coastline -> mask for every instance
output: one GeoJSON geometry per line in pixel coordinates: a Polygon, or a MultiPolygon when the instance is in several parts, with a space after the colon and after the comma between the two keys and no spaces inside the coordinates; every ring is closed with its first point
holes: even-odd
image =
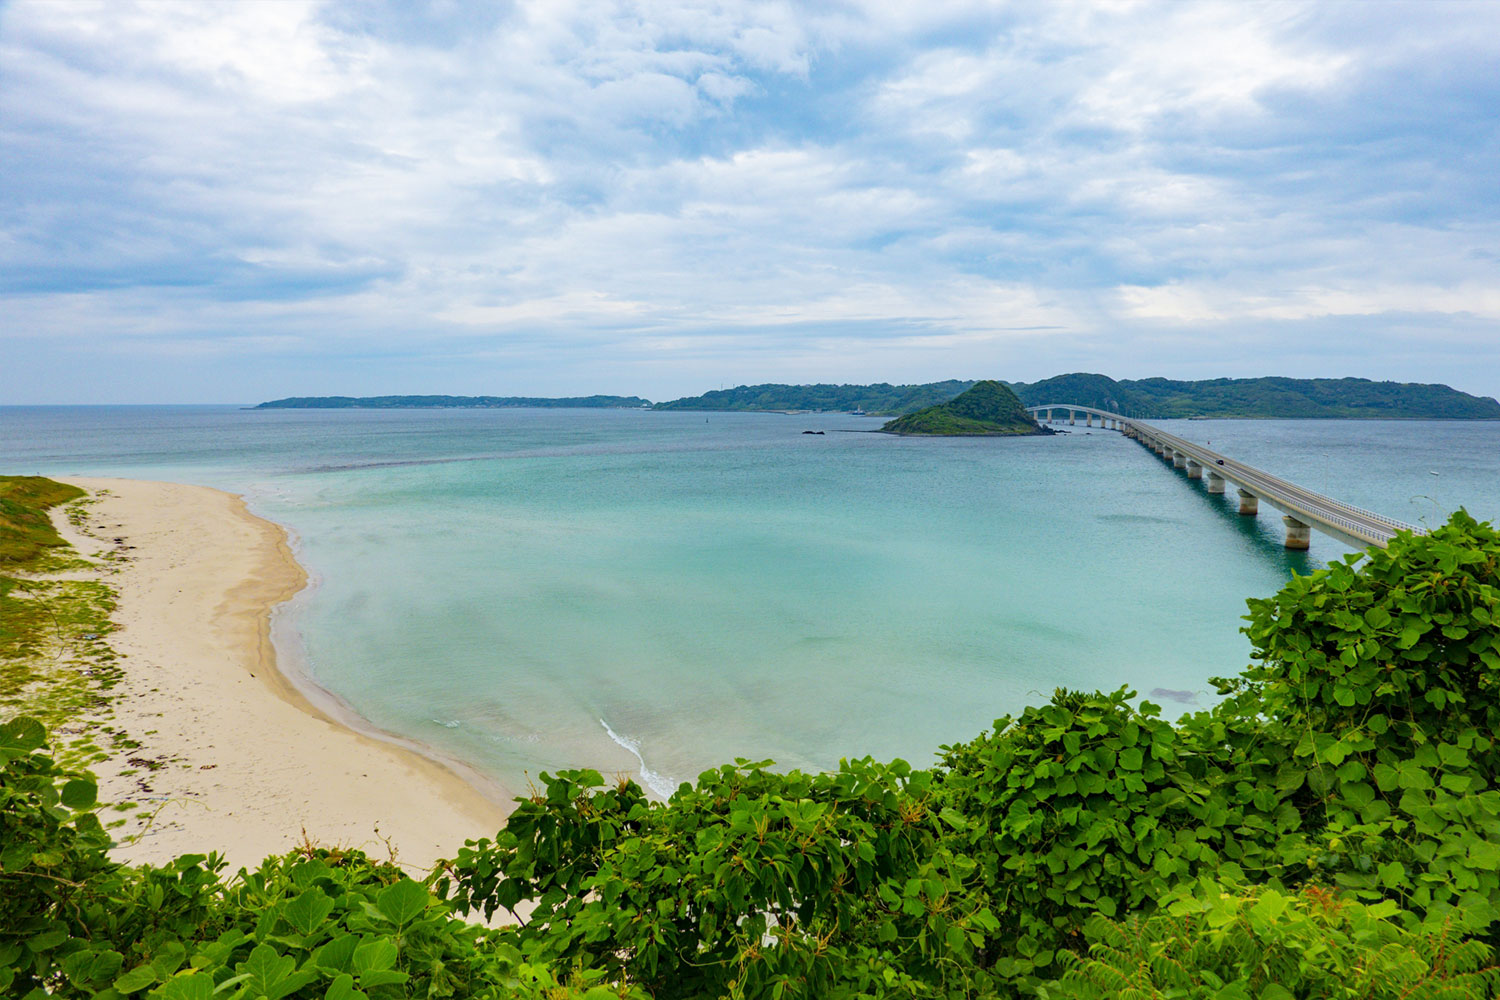
{"type": "Polygon", "coordinates": [[[60,533],[86,558],[113,550],[101,577],[118,591],[117,630],[108,637],[125,675],[110,694],[109,720],[140,744],[95,765],[102,802],[136,802],[135,811],[101,813],[104,821],[126,818],[114,831],[116,859],[159,864],[183,853],[221,852],[234,870],[304,843],[359,848],[382,860],[390,854],[413,872],[424,872],[435,858],[453,856],[465,839],[494,835],[507,814],[505,790],[465,767],[367,724],[338,699],[279,662],[273,635],[273,612],[308,584],[283,528],[251,513],[241,497],[210,488],[139,480],[63,477],[92,495],[82,528],[55,518],[60,533]]]}

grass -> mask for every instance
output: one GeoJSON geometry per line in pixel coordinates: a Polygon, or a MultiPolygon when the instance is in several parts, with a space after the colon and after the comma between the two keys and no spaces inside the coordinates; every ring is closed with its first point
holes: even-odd
{"type": "Polygon", "coordinates": [[[114,629],[115,591],[102,580],[53,578],[52,573],[98,566],[78,555],[58,533],[47,511],[63,504],[69,522],[84,531],[91,498],[79,488],[41,477],[0,476],[0,718],[24,713],[38,719],[56,734],[55,757],[66,767],[87,767],[109,756],[100,743],[107,740],[113,749],[134,743],[108,723],[111,690],[121,677],[117,656],[105,639],[114,629]]]}
{"type": "Polygon", "coordinates": [[[50,551],[67,545],[59,535],[46,511],[51,508],[86,495],[80,488],[41,477],[0,476],[0,569],[24,569],[50,551]]]}

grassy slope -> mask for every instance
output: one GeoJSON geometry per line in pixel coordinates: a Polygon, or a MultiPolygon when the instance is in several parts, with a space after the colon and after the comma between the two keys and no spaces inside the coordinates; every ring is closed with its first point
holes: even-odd
{"type": "Polygon", "coordinates": [[[23,568],[36,561],[48,551],[66,545],[55,529],[46,511],[53,507],[84,496],[84,490],[41,477],[0,476],[0,567],[23,568]]]}
{"type": "MultiPolygon", "coordinates": [[[[78,558],[54,527],[48,511],[63,504],[75,504],[86,496],[82,489],[41,477],[0,476],[0,714],[24,713],[42,720],[55,734],[58,759],[72,766],[86,766],[99,758],[101,752],[87,717],[98,718],[108,702],[105,692],[119,679],[116,657],[103,638],[116,627],[109,619],[115,607],[115,592],[101,580],[52,578],[54,572],[93,565],[78,558]]],[[[116,738],[115,730],[104,724],[98,732],[116,738]]],[[[81,518],[82,508],[69,508],[70,516],[81,518]]]]}

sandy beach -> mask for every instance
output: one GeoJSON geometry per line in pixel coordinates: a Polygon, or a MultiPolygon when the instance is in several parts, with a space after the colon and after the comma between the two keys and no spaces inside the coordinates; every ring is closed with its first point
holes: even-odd
{"type": "MultiPolygon", "coordinates": [[[[182,853],[219,850],[235,868],[290,849],[306,837],[325,846],[357,847],[384,859],[393,848],[404,867],[423,872],[438,857],[451,857],[467,838],[492,835],[503,821],[508,795],[415,752],[340,723],[337,705],[325,697],[313,702],[278,669],[271,637],[271,610],[301,589],[307,580],[280,527],[250,514],[239,497],[204,487],[134,480],[67,478],[98,497],[81,531],[57,515],[58,530],[87,558],[114,549],[119,570],[103,577],[118,590],[119,608],[110,644],[123,658],[124,680],[114,689],[113,722],[142,744],[96,766],[102,801],[140,803],[134,817],[155,813],[139,839],[122,843],[114,853],[123,860],[160,863],[182,853]]],[[[142,829],[133,817],[115,833],[118,840],[142,829]]]]}

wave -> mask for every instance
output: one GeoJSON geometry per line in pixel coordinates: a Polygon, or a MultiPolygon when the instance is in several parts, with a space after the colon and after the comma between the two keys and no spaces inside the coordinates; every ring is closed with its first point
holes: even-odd
{"type": "Polygon", "coordinates": [[[641,754],[639,741],[620,734],[613,730],[605,720],[600,717],[599,722],[606,732],[615,743],[630,752],[637,760],[640,766],[639,774],[646,785],[664,799],[669,797],[677,788],[671,778],[649,768],[641,754]]]}

